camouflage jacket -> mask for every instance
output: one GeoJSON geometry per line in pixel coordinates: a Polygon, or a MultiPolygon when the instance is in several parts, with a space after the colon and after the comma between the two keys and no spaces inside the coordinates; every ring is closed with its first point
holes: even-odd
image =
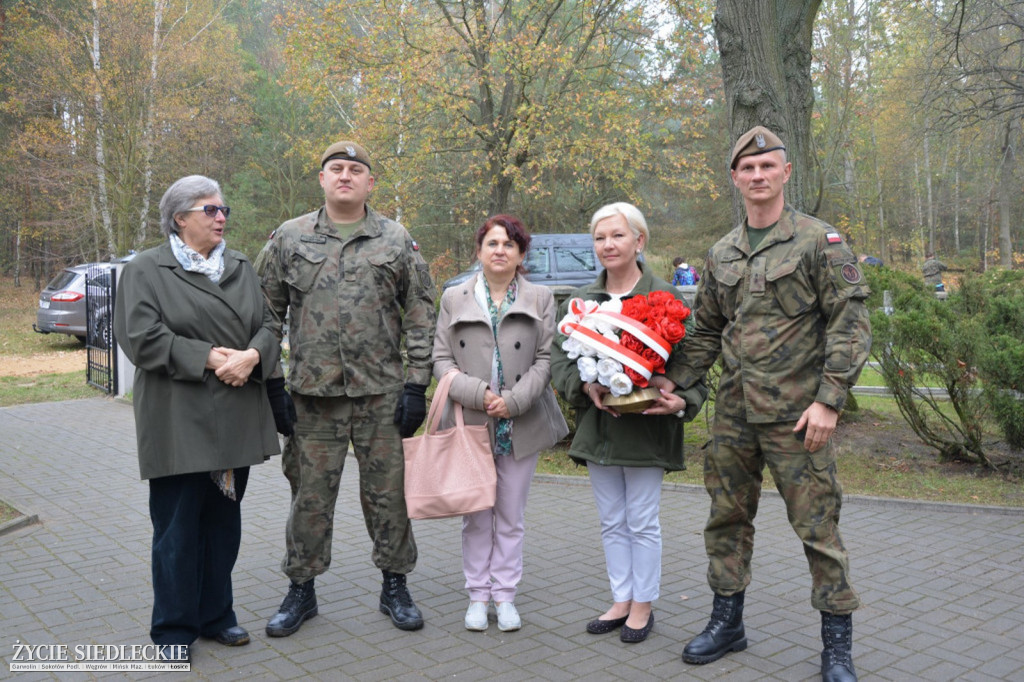
{"type": "Polygon", "coordinates": [[[405,227],[368,208],[365,226],[346,240],[341,239],[323,208],[283,223],[272,235],[262,265],[262,286],[274,319],[274,330],[281,339],[285,317],[289,313],[289,388],[304,395],[355,397],[380,394],[400,389],[405,381],[427,385],[431,378],[431,353],[435,323],[434,290],[428,267],[405,227]],[[408,363],[408,379],[402,366],[401,339],[404,334],[408,363]]]}
{"type": "Polygon", "coordinates": [[[704,375],[720,354],[724,362],[716,398],[716,413],[744,418],[751,423],[770,423],[796,420],[814,400],[841,410],[868,357],[871,340],[869,314],[863,301],[869,293],[856,258],[834,228],[787,205],[775,227],[751,254],[744,222],[711,247],[696,297],[694,327],[685,342],[682,386],[690,386],[704,375]]]}
{"type": "Polygon", "coordinates": [[[933,285],[941,284],[943,280],[942,272],[948,269],[946,265],[934,258],[925,261],[922,267],[925,283],[933,285]]]}

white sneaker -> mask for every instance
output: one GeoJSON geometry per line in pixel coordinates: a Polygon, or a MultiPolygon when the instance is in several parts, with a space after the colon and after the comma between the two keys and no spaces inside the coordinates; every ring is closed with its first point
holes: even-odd
{"type": "Polygon", "coordinates": [[[522,624],[520,616],[513,602],[500,602],[496,604],[496,608],[499,630],[504,632],[517,630],[521,628],[522,624]]]}
{"type": "Polygon", "coordinates": [[[488,627],[488,614],[487,612],[488,606],[487,602],[483,602],[471,601],[466,613],[464,622],[466,630],[475,631],[486,631],[488,627]]]}

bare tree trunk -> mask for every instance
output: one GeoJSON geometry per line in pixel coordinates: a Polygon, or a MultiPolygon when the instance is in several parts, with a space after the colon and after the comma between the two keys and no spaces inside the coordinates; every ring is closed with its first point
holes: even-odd
{"type": "Polygon", "coordinates": [[[981,227],[980,252],[980,258],[983,272],[987,272],[988,264],[987,257],[993,207],[995,202],[994,197],[994,188],[990,190],[984,218],[981,227]]]}
{"type": "Polygon", "coordinates": [[[954,180],[954,198],[953,202],[954,216],[954,223],[953,227],[954,235],[954,247],[957,254],[959,255],[961,249],[960,236],[960,204],[961,200],[960,196],[961,184],[960,166],[961,150],[961,130],[958,129],[955,141],[954,180]]]}
{"type": "MultiPolygon", "coordinates": [[[[873,157],[873,167],[875,179],[875,199],[878,216],[878,249],[879,257],[889,262],[893,255],[890,251],[886,231],[884,199],[884,188],[879,158],[880,156],[876,123],[877,117],[870,117],[870,134],[873,157]]],[[[866,27],[864,35],[865,44],[863,51],[865,62],[865,75],[866,81],[865,88],[867,93],[869,108],[874,109],[874,89],[872,85],[873,74],[871,41],[873,32],[873,13],[870,3],[865,7],[866,27]]]]}
{"type": "Polygon", "coordinates": [[[14,287],[20,287],[21,285],[20,277],[21,273],[21,247],[22,221],[19,217],[16,221],[15,242],[14,266],[13,270],[14,282],[14,287]]]}
{"type": "Polygon", "coordinates": [[[1006,121],[999,173],[999,198],[1000,230],[999,234],[1000,252],[1000,265],[1007,268],[1012,267],[1012,245],[1010,225],[1010,218],[1012,199],[1014,188],[1014,169],[1015,161],[1012,137],[1013,133],[1013,122],[1006,121]]]}
{"type": "Polygon", "coordinates": [[[924,212],[923,202],[920,189],[920,163],[916,156],[913,164],[914,170],[914,202],[917,226],[918,242],[926,253],[921,256],[926,256],[929,252],[926,246],[924,231],[924,212]]]}
{"type": "Polygon", "coordinates": [[[153,132],[156,114],[156,92],[158,81],[161,45],[161,27],[167,0],[154,0],[154,10],[150,77],[145,98],[146,118],[142,139],[143,153],[143,168],[144,190],[140,201],[139,222],[134,239],[134,249],[141,249],[146,239],[153,171],[152,162],[154,151],[153,132]]]}
{"type": "Polygon", "coordinates": [[[927,252],[931,253],[935,253],[934,205],[933,197],[932,174],[930,163],[930,136],[928,132],[928,122],[926,118],[923,145],[925,185],[926,185],[926,197],[925,216],[927,221],[928,237],[928,245],[927,252]]]}
{"type": "Polygon", "coordinates": [[[94,105],[97,117],[95,154],[98,190],[98,197],[102,219],[102,227],[107,246],[108,256],[114,256],[116,251],[111,216],[108,203],[105,151],[105,114],[102,87],[100,52],[99,12],[98,0],[92,0],[93,20],[92,40],[89,46],[94,78],[94,105]]]}
{"type": "MultiPolygon", "coordinates": [[[[787,201],[799,210],[813,211],[818,202],[814,179],[810,124],[813,105],[813,93],[810,72],[812,56],[812,27],[822,0],[718,0],[714,17],[714,29],[721,57],[724,86],[729,113],[730,138],[734,140],[754,125],[764,125],[777,133],[786,144],[788,158],[793,164],[793,173],[786,190],[787,201]]],[[[734,211],[738,220],[743,214],[741,198],[734,193],[734,211]]]]}

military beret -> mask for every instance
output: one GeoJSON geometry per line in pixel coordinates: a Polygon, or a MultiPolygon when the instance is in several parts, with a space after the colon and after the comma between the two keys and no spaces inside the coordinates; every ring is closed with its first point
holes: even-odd
{"type": "Polygon", "coordinates": [[[730,168],[735,169],[739,159],[743,157],[757,155],[777,150],[785,150],[785,146],[779,137],[763,126],[756,126],[745,133],[738,139],[732,151],[730,168]]]}
{"type": "Polygon", "coordinates": [[[351,141],[340,141],[331,145],[326,149],[321,158],[321,169],[330,160],[337,158],[354,161],[361,163],[372,169],[369,156],[365,149],[358,143],[351,141]]]}

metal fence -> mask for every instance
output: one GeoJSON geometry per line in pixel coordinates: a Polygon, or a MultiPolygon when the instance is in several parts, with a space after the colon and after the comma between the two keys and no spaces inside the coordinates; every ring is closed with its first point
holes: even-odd
{"type": "Polygon", "coordinates": [[[113,307],[116,294],[116,269],[110,266],[96,265],[88,269],[86,283],[87,369],[87,383],[109,394],[116,394],[118,389],[117,382],[116,351],[113,334],[113,307]]]}

